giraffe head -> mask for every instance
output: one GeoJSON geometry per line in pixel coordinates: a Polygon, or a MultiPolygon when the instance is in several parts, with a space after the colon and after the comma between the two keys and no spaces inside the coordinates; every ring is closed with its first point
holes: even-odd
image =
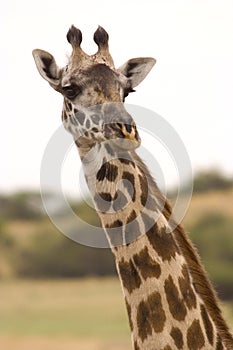
{"type": "Polygon", "coordinates": [[[125,149],[133,149],[139,146],[140,139],[133,119],[126,110],[123,103],[126,97],[147,75],[155,63],[155,59],[151,58],[136,58],[128,60],[124,65],[117,69],[115,68],[113,60],[109,52],[108,41],[108,33],[100,26],[94,34],[94,40],[98,47],[96,54],[92,55],[88,55],[81,49],[82,35],[80,30],[72,25],[67,34],[67,39],[72,47],[72,53],[68,64],[62,68],[58,67],[54,58],[51,54],[45,51],[37,49],[32,52],[39,72],[44,79],[47,80],[52,87],[63,95],[64,99],[62,117],[65,128],[72,133],[75,138],[77,144],[80,148],[85,147],[89,148],[98,142],[105,141],[113,142],[116,146],[125,149]]]}

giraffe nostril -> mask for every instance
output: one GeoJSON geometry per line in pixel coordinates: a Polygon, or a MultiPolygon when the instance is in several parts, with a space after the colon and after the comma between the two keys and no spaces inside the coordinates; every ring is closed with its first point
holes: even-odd
{"type": "Polygon", "coordinates": [[[125,128],[127,132],[130,133],[132,132],[132,126],[131,124],[117,123],[116,124],[116,125],[119,129],[121,132],[122,133],[123,131],[123,135],[124,134],[123,130],[124,132],[125,128]]]}
{"type": "Polygon", "coordinates": [[[128,124],[125,124],[126,131],[129,133],[133,132],[132,131],[132,125],[128,124]]]}
{"type": "Polygon", "coordinates": [[[140,145],[141,141],[135,124],[127,124],[116,122],[118,123],[105,124],[104,127],[104,135],[107,140],[111,140],[115,143],[116,143],[118,147],[120,147],[124,149],[132,149],[136,148],[140,145]]]}

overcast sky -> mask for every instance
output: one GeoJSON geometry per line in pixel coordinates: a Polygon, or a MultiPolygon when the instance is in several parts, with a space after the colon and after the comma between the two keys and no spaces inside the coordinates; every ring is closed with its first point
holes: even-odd
{"type": "MultiPolygon", "coordinates": [[[[40,48],[48,51],[54,55],[59,65],[65,65],[71,47],[66,40],[66,33],[72,23],[83,31],[83,49],[92,54],[97,50],[93,40],[93,34],[99,24],[108,31],[110,38],[110,50],[117,66],[123,64],[127,59],[140,56],[153,56],[157,62],[150,74],[138,88],[137,92],[129,96],[127,102],[151,109],[167,120],[177,132],[184,143],[194,170],[216,166],[221,168],[229,174],[233,174],[233,36],[233,4],[231,0],[217,1],[143,0],[92,1],[90,0],[44,1],[9,0],[2,3],[0,12],[1,38],[1,133],[0,138],[1,160],[0,191],[39,188],[41,160],[48,141],[59,126],[62,106],[62,97],[49,86],[38,74],[31,53],[34,48],[40,48]]],[[[76,151],[72,149],[64,165],[63,187],[68,191],[72,191],[80,163],[76,151]]],[[[166,165],[161,164],[162,170],[172,184],[172,172],[166,171],[166,165]]],[[[153,150],[156,157],[156,146],[153,150]]]]}

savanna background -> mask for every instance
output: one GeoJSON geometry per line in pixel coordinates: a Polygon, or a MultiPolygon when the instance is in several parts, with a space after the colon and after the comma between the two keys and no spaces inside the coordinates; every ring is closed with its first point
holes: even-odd
{"type": "MultiPolygon", "coordinates": [[[[1,218],[0,227],[0,339],[1,349],[68,349],[130,349],[129,329],[120,286],[116,273],[113,258],[108,249],[85,247],[68,239],[57,230],[43,211],[39,192],[20,192],[9,195],[0,195],[1,218]]],[[[205,266],[221,300],[221,306],[231,328],[233,328],[233,178],[226,177],[217,170],[197,174],[194,181],[194,192],[190,207],[184,220],[184,224],[200,253],[205,266]]],[[[98,219],[94,211],[89,209],[84,202],[73,202],[72,207],[87,223],[98,226],[98,219]]]]}
{"type": "MultiPolygon", "coordinates": [[[[233,139],[232,135],[233,125],[233,4],[231,0],[207,0],[203,1],[167,0],[88,0],[48,1],[10,0],[1,3],[0,19],[1,37],[0,94],[1,116],[0,141],[1,162],[0,181],[0,349],[5,350],[75,350],[101,350],[130,349],[130,333],[119,282],[116,275],[113,258],[109,250],[83,246],[68,239],[53,225],[45,211],[40,194],[41,161],[50,139],[59,126],[63,100],[38,74],[31,53],[32,49],[39,48],[52,52],[60,66],[64,66],[71,51],[65,36],[72,23],[83,31],[83,47],[87,53],[94,53],[92,36],[98,25],[102,25],[109,33],[111,53],[118,67],[131,57],[150,56],[157,58],[157,64],[142,84],[127,99],[128,103],[145,107],[161,115],[176,131],[182,140],[189,156],[194,175],[194,190],[191,202],[183,221],[187,231],[198,250],[212,282],[218,293],[225,318],[233,331],[233,163],[232,159],[233,139]]],[[[80,163],[74,146],[64,158],[60,179],[63,190],[77,215],[91,225],[100,225],[94,212],[81,197],[87,195],[79,181],[80,163]]],[[[154,158],[150,158],[149,165],[159,184],[162,176],[169,196],[173,203],[179,186],[176,165],[157,144],[150,144],[150,138],[144,133],[142,144],[154,158]]],[[[56,189],[54,171],[43,185],[43,192],[53,193],[56,189]]],[[[81,226],[76,231],[83,235],[88,232],[81,226]]],[[[53,153],[55,159],[59,157],[59,149],[55,148],[53,153]]],[[[179,188],[181,194],[185,195],[185,189],[179,188]]]]}

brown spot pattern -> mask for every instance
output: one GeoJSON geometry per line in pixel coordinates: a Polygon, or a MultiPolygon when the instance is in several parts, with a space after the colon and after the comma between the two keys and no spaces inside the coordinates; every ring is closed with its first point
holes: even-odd
{"type": "Polygon", "coordinates": [[[201,305],[201,314],[203,321],[206,333],[208,339],[210,344],[213,345],[214,336],[213,335],[213,326],[211,322],[208,314],[204,305],[201,305]]]}
{"type": "Polygon", "coordinates": [[[121,220],[117,220],[115,221],[111,224],[104,226],[107,228],[114,228],[123,227],[123,222],[121,220]]]}
{"type": "Polygon", "coordinates": [[[124,181],[124,185],[126,188],[131,197],[133,202],[134,202],[136,198],[135,183],[135,179],[133,174],[129,172],[125,171],[124,171],[122,175],[122,179],[128,181],[124,181]]]}
{"type": "Polygon", "coordinates": [[[216,350],[223,350],[224,349],[221,338],[218,334],[217,343],[216,350]]]}
{"type": "Polygon", "coordinates": [[[85,124],[85,128],[88,129],[90,128],[91,124],[90,125],[90,121],[91,120],[87,119],[85,124]]]}
{"type": "Polygon", "coordinates": [[[110,224],[112,225],[105,225],[105,228],[108,236],[113,247],[114,246],[119,246],[123,244],[123,222],[119,220],[117,220],[110,224]]]}
{"type": "Polygon", "coordinates": [[[102,199],[108,202],[111,202],[112,201],[112,197],[110,193],[106,192],[100,192],[99,195],[102,199]]]}
{"type": "Polygon", "coordinates": [[[205,343],[204,338],[200,325],[199,320],[194,320],[192,324],[188,329],[187,334],[187,339],[188,349],[191,350],[196,350],[201,349],[204,345],[205,343]]]}
{"type": "Polygon", "coordinates": [[[83,112],[79,111],[76,110],[75,115],[75,119],[79,121],[78,122],[82,125],[84,124],[85,118],[85,114],[83,112]]]}
{"type": "Polygon", "coordinates": [[[106,176],[107,180],[111,181],[109,182],[114,182],[116,180],[118,173],[118,168],[117,166],[110,163],[107,163],[107,169],[106,176]]]}
{"type": "Polygon", "coordinates": [[[172,350],[172,347],[171,349],[170,345],[166,345],[162,350],[172,350]]]}
{"type": "Polygon", "coordinates": [[[107,162],[106,164],[106,160],[104,157],[103,162],[103,163],[99,170],[98,169],[97,175],[97,177],[96,175],[98,181],[102,181],[106,178],[105,177],[107,170],[106,166],[107,162]]]}
{"type": "Polygon", "coordinates": [[[143,301],[141,301],[138,307],[137,314],[137,323],[139,336],[143,342],[149,335],[153,334],[152,333],[152,327],[149,320],[149,314],[147,304],[143,301]]]}
{"type": "Polygon", "coordinates": [[[148,298],[148,305],[151,323],[153,328],[155,332],[159,333],[162,332],[165,324],[166,318],[164,310],[163,310],[161,298],[160,294],[157,292],[153,292],[148,298]]]}
{"type": "Polygon", "coordinates": [[[166,296],[166,297],[169,307],[169,309],[172,315],[175,319],[179,321],[183,321],[185,319],[187,312],[184,302],[182,299],[180,299],[178,291],[176,286],[175,285],[171,276],[169,276],[167,280],[165,282],[165,287],[164,285],[166,296]]]}
{"type": "Polygon", "coordinates": [[[180,329],[176,327],[173,327],[170,333],[170,334],[173,339],[175,344],[178,349],[182,349],[183,347],[184,342],[183,341],[183,337],[182,333],[180,329]]]}
{"type": "Polygon", "coordinates": [[[140,350],[139,346],[138,345],[137,341],[135,341],[134,344],[134,350],[140,350]]]}
{"type": "Polygon", "coordinates": [[[129,303],[128,303],[126,299],[125,298],[127,312],[128,314],[129,323],[131,331],[133,331],[133,326],[131,312],[131,307],[129,303]]]}
{"type": "Polygon", "coordinates": [[[94,197],[94,200],[98,209],[99,210],[104,213],[105,212],[106,212],[110,209],[112,198],[110,193],[100,192],[102,193],[96,193],[94,197]]]}
{"type": "Polygon", "coordinates": [[[140,175],[139,176],[139,180],[141,193],[140,198],[142,206],[145,207],[146,203],[147,203],[148,195],[148,184],[147,179],[144,175],[144,177],[140,175]]]}
{"type": "Polygon", "coordinates": [[[157,334],[163,331],[166,319],[165,313],[162,306],[161,295],[157,292],[153,292],[146,301],[141,301],[138,307],[137,316],[137,323],[139,335],[143,342],[148,336],[152,334],[152,328],[157,334]]]}
{"type": "Polygon", "coordinates": [[[138,269],[139,269],[142,276],[146,281],[147,278],[154,277],[159,278],[159,277],[161,273],[161,268],[159,264],[153,260],[149,254],[148,249],[146,246],[139,254],[134,255],[133,260],[138,269]]]}
{"type": "Polygon", "coordinates": [[[118,167],[108,162],[103,162],[103,164],[99,170],[98,169],[97,175],[97,179],[98,181],[102,181],[106,178],[108,181],[113,182],[115,181],[118,174],[118,167]]]}
{"type": "Polygon", "coordinates": [[[98,132],[98,128],[94,127],[90,130],[94,133],[97,133],[98,132]]]}
{"type": "Polygon", "coordinates": [[[113,208],[115,212],[120,211],[118,210],[123,210],[124,208],[128,203],[127,197],[126,197],[122,191],[118,190],[115,195],[113,203],[113,208]]]}
{"type": "Polygon", "coordinates": [[[126,165],[130,165],[134,168],[135,168],[135,164],[132,160],[131,158],[130,160],[128,155],[124,158],[120,158],[118,159],[121,163],[126,165]]]}
{"type": "Polygon", "coordinates": [[[142,281],[131,259],[129,260],[131,261],[127,262],[123,259],[119,262],[119,272],[122,280],[123,286],[127,289],[130,294],[136,289],[140,287],[142,281]]]}
{"type": "Polygon", "coordinates": [[[68,119],[67,115],[64,109],[62,112],[62,120],[65,121],[68,119]]]}
{"type": "Polygon", "coordinates": [[[128,244],[136,240],[139,236],[141,234],[139,224],[137,220],[136,221],[137,215],[136,213],[133,209],[132,211],[127,219],[125,229],[125,238],[126,244],[128,244]]]}
{"type": "Polygon", "coordinates": [[[155,225],[147,232],[147,236],[152,246],[155,250],[161,257],[164,261],[166,260],[170,261],[172,257],[174,258],[177,252],[178,253],[180,252],[179,251],[174,239],[171,234],[172,233],[168,233],[165,231],[165,227],[161,229],[160,228],[160,232],[158,232],[157,225],[155,225]]]}
{"type": "Polygon", "coordinates": [[[127,224],[131,222],[137,218],[137,214],[136,214],[135,210],[132,210],[132,211],[127,219],[126,224],[127,222],[127,224]]]}
{"type": "Polygon", "coordinates": [[[188,270],[186,265],[183,265],[182,270],[182,277],[179,277],[178,282],[179,280],[179,285],[181,293],[186,304],[189,309],[196,308],[197,304],[196,298],[193,287],[192,288],[191,281],[189,275],[188,270]]]}

